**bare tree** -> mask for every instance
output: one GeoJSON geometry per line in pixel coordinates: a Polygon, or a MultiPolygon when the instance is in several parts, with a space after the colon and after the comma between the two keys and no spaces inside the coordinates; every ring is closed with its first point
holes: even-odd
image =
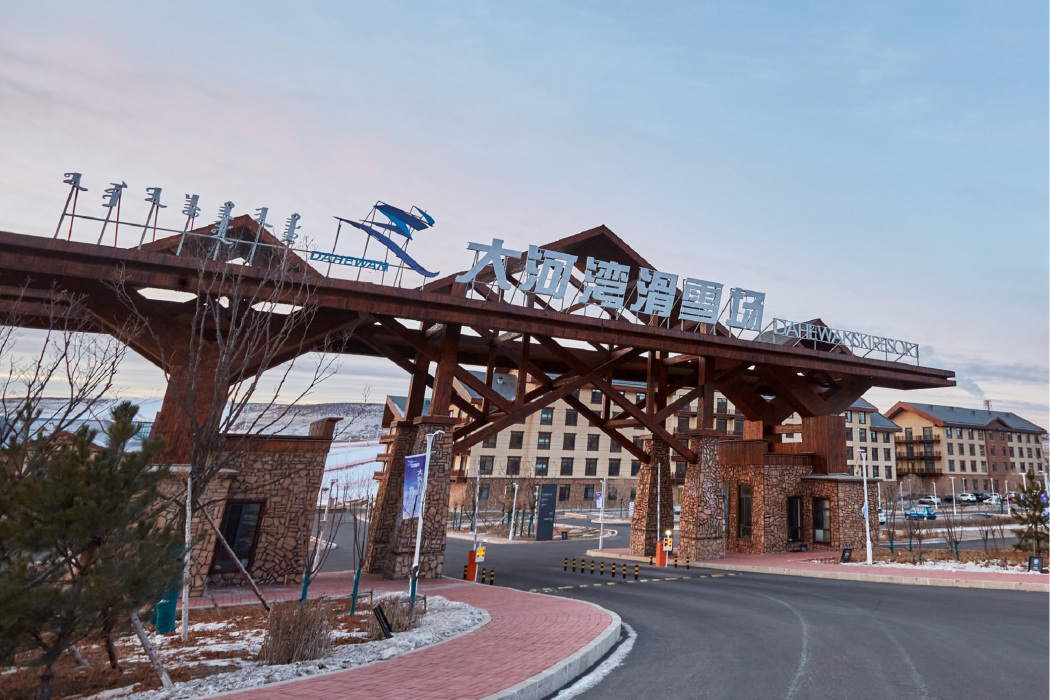
{"type": "Polygon", "coordinates": [[[943,522],[943,529],[946,540],[949,546],[954,552],[956,560],[959,561],[960,557],[959,552],[959,544],[962,538],[961,523],[959,519],[952,512],[945,511],[943,522]]]}
{"type": "MultiPolygon", "coordinates": [[[[346,340],[360,320],[318,318],[317,285],[323,278],[287,248],[262,230],[244,226],[229,230],[225,237],[190,236],[180,243],[179,254],[193,258],[198,266],[194,288],[187,290],[193,297],[173,308],[169,302],[160,314],[156,304],[143,298],[119,275],[109,284],[145,334],[139,346],[148,350],[165,372],[168,386],[163,413],[165,424],[179,426],[169,438],[189,441],[180,449],[187,462],[192,490],[190,509],[185,508],[186,488],[172,496],[178,519],[189,509],[193,517],[203,516],[225,550],[232,551],[208,509],[216,503],[203,497],[211,483],[225,470],[237,466],[253,436],[269,433],[286,422],[296,406],[337,370],[336,354],[329,351],[346,340]]],[[[235,555],[230,560],[262,599],[248,572],[235,555]]],[[[256,486],[263,489],[288,475],[274,475],[271,482],[257,481],[256,486]]]]}

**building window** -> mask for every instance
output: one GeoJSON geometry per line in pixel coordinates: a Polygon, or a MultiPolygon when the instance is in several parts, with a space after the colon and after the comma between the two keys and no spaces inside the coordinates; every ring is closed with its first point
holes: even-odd
{"type": "Polygon", "coordinates": [[[822,543],[830,543],[831,539],[830,522],[831,524],[830,511],[830,500],[817,498],[813,500],[813,513],[814,541],[822,543]]]}
{"type": "Polygon", "coordinates": [[[479,458],[479,473],[485,475],[491,475],[493,472],[494,460],[494,456],[490,455],[484,455],[479,458]]]}
{"type": "Polygon", "coordinates": [[[728,413],[727,399],[723,398],[717,398],[716,401],[716,406],[715,411],[718,413],[728,413]]]}
{"type": "Polygon", "coordinates": [[[788,497],[788,541],[802,541],[802,499],[799,497],[788,497]]]}
{"type": "Polygon", "coordinates": [[[560,476],[571,476],[573,471],[573,465],[574,459],[571,457],[564,457],[561,459],[560,476]]]}
{"type": "Polygon", "coordinates": [[[865,412],[859,411],[858,414],[858,423],[862,425],[866,424],[866,419],[867,415],[865,412]]]}
{"type": "Polygon", "coordinates": [[[484,484],[480,486],[478,492],[479,496],[479,500],[484,501],[488,500],[490,495],[490,484],[484,484]]]}
{"type": "Polygon", "coordinates": [[[956,429],[956,437],[960,439],[963,437],[963,430],[961,427],[956,429]]]}
{"type": "Polygon", "coordinates": [[[949,455],[954,455],[953,443],[946,443],[947,453],[949,455]]]}
{"type": "Polygon", "coordinates": [[[644,392],[637,392],[636,395],[636,403],[641,403],[645,401],[646,399],[646,393],[644,392]]]}
{"type": "Polygon", "coordinates": [[[523,446],[523,441],[524,433],[520,431],[512,431],[510,434],[509,449],[521,449],[523,446]]]}
{"type": "Polygon", "coordinates": [[[520,474],[521,456],[511,456],[507,457],[506,470],[506,474],[509,476],[515,476],[520,474]]]}
{"type": "Polygon", "coordinates": [[[983,488],[985,492],[989,489],[989,480],[984,478],[983,483],[983,488]]]}
{"type": "Polygon", "coordinates": [[[720,419],[716,419],[716,430],[721,433],[727,433],[727,420],[723,418],[718,418],[720,419]]]}
{"type": "Polygon", "coordinates": [[[998,471],[997,466],[997,462],[992,462],[991,467],[992,472],[996,472],[998,471]]]}
{"type": "Polygon", "coordinates": [[[905,428],[905,439],[907,440],[911,440],[913,436],[913,433],[912,428],[908,427],[909,428],[905,428]]]}
{"type": "Polygon", "coordinates": [[[542,408],[540,414],[540,425],[553,425],[554,408],[542,408]]]}
{"type": "Polygon", "coordinates": [[[879,457],[879,452],[878,448],[872,448],[868,451],[871,461],[878,461],[879,457]]]}
{"type": "Polygon", "coordinates": [[[955,472],[955,460],[948,460],[948,471],[951,472],[955,472]]]}
{"type": "Polygon", "coordinates": [[[565,426],[576,426],[578,422],[578,413],[576,410],[568,409],[565,412],[565,426]]]}
{"type": "Polygon", "coordinates": [[[949,428],[945,428],[945,437],[949,439],[952,437],[952,431],[950,427],[949,428]]]}
{"type": "MultiPolygon", "coordinates": [[[[253,562],[254,552],[263,502],[241,502],[233,501],[227,503],[222,523],[223,536],[244,568],[250,570],[253,562]]],[[[221,543],[217,543],[216,550],[210,573],[220,573],[235,572],[239,570],[236,564],[221,543]]]]}
{"type": "Polygon", "coordinates": [[[575,439],[576,435],[573,433],[565,433],[563,436],[563,450],[575,450],[575,439]]]}
{"type": "Polygon", "coordinates": [[[690,420],[689,416],[685,415],[680,415],[677,419],[677,430],[680,432],[687,432],[690,428],[690,420]]]}
{"type": "Polygon", "coordinates": [[[972,456],[976,455],[975,454],[975,445],[971,443],[969,446],[969,454],[972,456]]]}
{"type": "Polygon", "coordinates": [[[967,430],[967,436],[970,440],[974,439],[974,430],[971,428],[967,430]]]}
{"type": "MultiPolygon", "coordinates": [[[[971,460],[971,472],[977,472],[977,461],[975,460],[971,460]]],[[[932,461],[931,463],[928,464],[932,464],[932,461]]]]}
{"type": "Polygon", "coordinates": [[[686,473],[687,463],[684,461],[675,461],[675,475],[679,477],[684,477],[686,473]]]}
{"type": "Polygon", "coordinates": [[[587,451],[599,451],[600,447],[600,436],[595,434],[587,436],[587,451]]]}
{"type": "Polygon", "coordinates": [[[551,432],[539,432],[537,436],[537,448],[545,450],[550,449],[551,437],[551,432]]]}
{"type": "Polygon", "coordinates": [[[620,471],[621,459],[608,459],[608,476],[612,477],[615,476],[619,476],[620,471]]]}
{"type": "Polygon", "coordinates": [[[882,461],[887,461],[887,462],[891,460],[891,452],[889,448],[884,448],[884,460],[882,461]]]}
{"type": "Polygon", "coordinates": [[[891,434],[888,432],[884,433],[883,434],[883,442],[886,443],[890,443],[891,439],[891,434]]]}
{"type": "Polygon", "coordinates": [[[535,473],[537,477],[546,477],[548,474],[549,458],[544,456],[545,457],[537,457],[535,465],[535,473]]]}
{"type": "Polygon", "coordinates": [[[734,422],[733,436],[742,436],[743,434],[744,421],[737,418],[734,422]]]}
{"type": "Polygon", "coordinates": [[[845,420],[848,424],[852,422],[852,410],[848,410],[844,412],[845,420]]]}
{"type": "Polygon", "coordinates": [[[595,501],[595,485],[585,485],[583,497],[584,501],[595,501]]]}
{"type": "Polygon", "coordinates": [[[609,452],[612,453],[618,453],[622,452],[622,448],[621,444],[613,440],[610,441],[609,452]]]}
{"type": "MultiPolygon", "coordinates": [[[[867,433],[866,429],[861,428],[863,429],[859,429],[858,436],[858,440],[862,442],[867,440],[867,433]]],[[[863,413],[859,415],[864,415],[863,413]]]]}
{"type": "Polygon", "coordinates": [[[935,463],[931,460],[926,460],[924,466],[925,472],[929,473],[933,473],[935,470],[935,463]]]}
{"type": "Polygon", "coordinates": [[[849,460],[854,460],[854,449],[851,445],[846,448],[846,459],[849,460]]]}
{"type": "Polygon", "coordinates": [[[854,437],[853,436],[853,429],[849,427],[848,426],[845,430],[845,439],[848,441],[853,441],[854,437]]]}
{"type": "Polygon", "coordinates": [[[738,538],[750,539],[752,534],[752,486],[747,484],[740,484],[738,487],[738,501],[737,505],[738,521],[738,538]]]}
{"type": "Polygon", "coordinates": [[[597,465],[598,461],[597,458],[587,458],[585,461],[585,476],[596,476],[597,472],[597,465]]]}
{"type": "Polygon", "coordinates": [[[498,433],[485,438],[483,441],[482,446],[484,448],[492,449],[496,448],[497,444],[497,439],[498,433]]]}
{"type": "Polygon", "coordinates": [[[880,469],[878,465],[874,465],[872,469],[873,469],[873,474],[874,478],[879,478],[880,476],[880,469]]]}
{"type": "Polygon", "coordinates": [[[571,496],[571,484],[560,484],[558,492],[558,500],[563,502],[565,501],[569,501],[571,496]]]}
{"type": "Polygon", "coordinates": [[[996,456],[996,447],[997,446],[994,445],[990,446],[990,455],[992,456],[996,456]]]}
{"type": "Polygon", "coordinates": [[[631,460],[631,476],[635,476],[639,473],[640,467],[640,460],[631,460]]]}
{"type": "Polygon", "coordinates": [[[635,446],[644,449],[644,441],[642,437],[635,436],[632,440],[635,446]]]}
{"type": "Polygon", "coordinates": [[[590,400],[590,404],[601,404],[603,399],[603,395],[601,389],[591,389],[590,400]]]}

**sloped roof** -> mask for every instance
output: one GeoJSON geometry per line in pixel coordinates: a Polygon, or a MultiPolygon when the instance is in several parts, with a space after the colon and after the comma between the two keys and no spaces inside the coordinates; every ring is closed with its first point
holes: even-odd
{"type": "Polygon", "coordinates": [[[894,431],[901,431],[900,427],[882,415],[874,405],[862,398],[858,398],[851,406],[852,409],[865,412],[869,414],[868,422],[871,429],[887,430],[894,431]]]}
{"type": "Polygon", "coordinates": [[[887,414],[891,418],[903,411],[912,410],[942,425],[982,428],[997,420],[1012,430],[1030,432],[1046,432],[1045,429],[1011,412],[993,411],[981,409],[903,402],[898,402],[887,414]]]}

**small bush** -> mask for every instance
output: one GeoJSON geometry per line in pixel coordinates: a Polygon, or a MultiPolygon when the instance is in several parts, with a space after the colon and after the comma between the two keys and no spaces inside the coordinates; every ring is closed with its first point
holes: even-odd
{"type": "Polygon", "coordinates": [[[274,606],[269,616],[264,640],[259,653],[259,660],[266,665],[286,664],[320,658],[326,655],[331,647],[331,634],[332,628],[327,600],[322,599],[314,601],[281,603],[274,606]]]}
{"type": "MultiPolygon", "coordinates": [[[[394,598],[387,598],[377,601],[377,605],[381,605],[393,632],[397,633],[406,631],[417,627],[422,616],[422,607],[418,598],[415,611],[410,614],[410,599],[407,595],[394,598]]],[[[383,633],[374,615],[372,615],[369,622],[367,633],[367,640],[372,641],[384,639],[383,633]]]]}

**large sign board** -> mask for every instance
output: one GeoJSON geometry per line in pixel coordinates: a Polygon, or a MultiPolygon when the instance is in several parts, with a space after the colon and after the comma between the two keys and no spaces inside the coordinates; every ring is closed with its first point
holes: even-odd
{"type": "Polygon", "coordinates": [[[557,491],[557,484],[543,484],[539,486],[538,517],[536,536],[536,541],[548,541],[553,539],[557,491]]]}
{"type": "Polygon", "coordinates": [[[888,359],[913,358],[917,364],[919,360],[919,348],[918,344],[890,338],[871,335],[864,333],[830,328],[826,326],[804,322],[797,322],[776,318],[773,322],[773,333],[775,337],[803,340],[847,347],[854,351],[881,352],[888,359]]]}
{"type": "Polygon", "coordinates": [[[424,482],[424,474],[426,454],[405,456],[404,485],[402,503],[402,520],[406,520],[419,517],[421,504],[425,487],[424,482]]]}

